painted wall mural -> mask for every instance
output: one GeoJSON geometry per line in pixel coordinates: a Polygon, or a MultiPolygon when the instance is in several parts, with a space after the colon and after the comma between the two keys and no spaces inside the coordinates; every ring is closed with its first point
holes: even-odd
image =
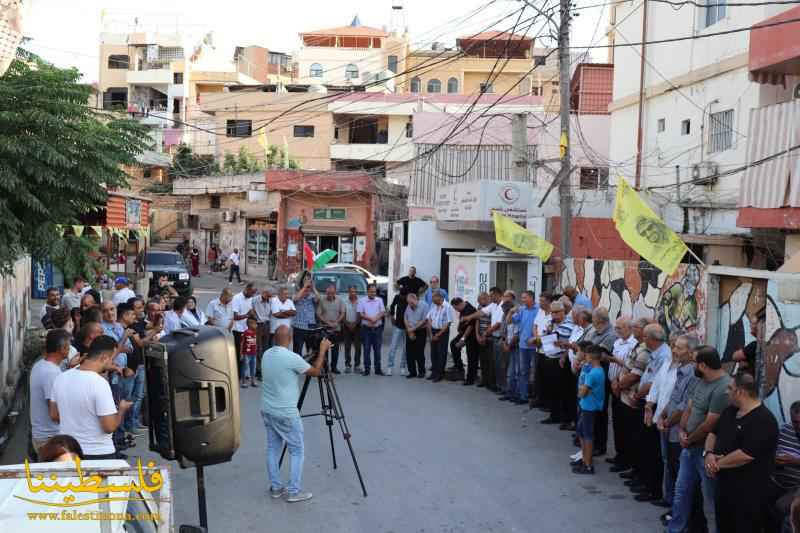
{"type": "Polygon", "coordinates": [[[767,281],[759,279],[734,277],[730,276],[719,276],[719,305],[717,326],[717,338],[716,347],[722,358],[723,362],[730,362],[734,352],[743,348],[748,344],[756,340],[753,327],[758,324],[760,316],[762,323],[766,304],[767,281]]]}
{"type": "Polygon", "coordinates": [[[30,322],[31,272],[31,262],[28,257],[17,261],[14,270],[14,276],[0,277],[0,417],[4,414],[9,406],[18,380],[21,373],[20,362],[22,358],[25,334],[30,322]]]}
{"type": "Polygon", "coordinates": [[[669,332],[694,332],[702,339],[705,335],[706,297],[706,276],[703,266],[682,264],[674,274],[668,276],[647,262],[613,260],[567,259],[557,276],[556,287],[558,291],[570,285],[591,298],[594,306],[608,307],[612,319],[622,316],[654,318],[669,332]]]}
{"type": "Polygon", "coordinates": [[[789,409],[792,403],[800,399],[800,346],[798,339],[800,324],[800,302],[781,299],[778,282],[771,280],[767,283],[766,296],[766,321],[764,327],[764,338],[766,342],[759,363],[764,401],[780,422],[790,422],[789,409]]]}

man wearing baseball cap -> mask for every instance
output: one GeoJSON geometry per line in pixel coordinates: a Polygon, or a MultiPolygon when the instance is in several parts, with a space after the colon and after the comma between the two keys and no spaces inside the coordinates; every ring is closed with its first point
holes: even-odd
{"type": "Polygon", "coordinates": [[[120,276],[115,279],[115,286],[116,290],[112,299],[114,304],[118,305],[122,303],[127,303],[130,298],[133,298],[137,295],[128,287],[129,281],[125,276],[120,276]]]}

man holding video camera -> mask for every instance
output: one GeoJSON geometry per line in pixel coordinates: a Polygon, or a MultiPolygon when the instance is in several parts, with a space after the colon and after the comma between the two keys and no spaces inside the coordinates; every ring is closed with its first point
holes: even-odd
{"type": "Polygon", "coordinates": [[[316,377],[322,375],[325,367],[325,360],[332,343],[326,338],[320,342],[319,354],[313,362],[313,366],[297,354],[288,349],[292,336],[291,329],[282,324],[275,330],[273,347],[266,351],[262,360],[262,389],[261,412],[267,434],[267,464],[271,497],[277,499],[288,494],[287,502],[298,502],[311,499],[311,492],[301,492],[301,484],[304,455],[303,426],[298,407],[300,388],[298,377],[302,375],[316,377]],[[279,460],[284,443],[286,443],[291,461],[291,472],[289,484],[285,486],[280,477],[279,460]]]}

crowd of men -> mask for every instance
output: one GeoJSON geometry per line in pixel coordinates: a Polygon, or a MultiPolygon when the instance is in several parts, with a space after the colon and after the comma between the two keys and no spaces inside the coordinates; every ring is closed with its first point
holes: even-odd
{"type": "MultiPolygon", "coordinates": [[[[41,321],[48,329],[45,357],[35,364],[31,376],[31,415],[34,448],[39,449],[52,437],[64,434],[75,437],[86,457],[118,457],[142,433],[141,404],[144,396],[143,347],[176,329],[206,324],[231,331],[239,357],[241,387],[253,386],[271,364],[275,372],[320,373],[319,361],[314,369],[287,356],[310,351],[322,327],[330,372],[338,375],[340,351],[344,349],[344,373],[391,375],[396,364],[406,379],[455,380],[493,392],[500,401],[544,411],[541,424],[557,426],[579,450],[570,456],[571,471],[577,475],[594,475],[597,457],[606,455],[612,443],[615,455],[604,460],[638,501],[663,507],[662,524],[668,533],[790,531],[790,519],[800,482],[800,400],[791,406],[792,423],[780,427],[771,412],[760,402],[752,365],[740,365],[732,376],[713,347],[701,345],[692,332],[668,332],[654,320],[621,316],[612,323],[608,310],[597,306],[571,286],[559,294],[505,291],[495,286],[472,303],[456,296],[451,301],[435,276],[426,284],[412,269],[396,282],[396,294],[387,309],[373,285],[361,296],[353,286],[343,298],[332,284],[321,295],[309,276],[291,298],[286,287],[275,291],[248,283],[237,295],[227,288],[201,312],[193,298],[183,298],[165,291],[146,301],[130,293],[125,279],[119,279],[112,301],[104,301],[79,279],[63,297],[51,288],[41,321]],[[385,322],[392,326],[385,368],[381,351],[385,322]],[[288,366],[284,370],[277,364],[282,357],[288,366]],[[260,361],[274,353],[275,361],[260,361]]],[[[261,408],[268,434],[290,445],[290,454],[302,454],[302,431],[297,438],[297,412],[286,419],[266,405],[261,408]]],[[[299,502],[299,476],[289,486],[299,502]]],[[[282,492],[282,485],[272,478],[272,490],[282,492]]],[[[264,383],[265,397],[277,392],[264,383]]]]}

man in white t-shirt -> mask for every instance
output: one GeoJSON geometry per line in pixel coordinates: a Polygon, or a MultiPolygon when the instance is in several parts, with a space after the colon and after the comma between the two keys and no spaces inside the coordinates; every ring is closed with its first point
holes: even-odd
{"type": "Polygon", "coordinates": [[[292,319],[296,313],[294,302],[288,296],[288,289],[284,287],[279,290],[278,295],[272,298],[271,303],[271,310],[270,325],[271,333],[274,335],[280,325],[285,325],[291,329],[292,323],[292,319]]]}
{"type": "Polygon", "coordinates": [[[34,449],[38,453],[40,447],[50,438],[59,433],[59,424],[51,418],[49,406],[54,382],[61,373],[61,363],[67,358],[70,351],[71,334],[63,329],[51,329],[46,336],[44,357],[36,362],[32,368],[29,381],[30,397],[30,415],[32,439],[34,449]]]}
{"type": "Polygon", "coordinates": [[[125,276],[120,276],[115,279],[115,285],[116,291],[111,299],[116,306],[122,303],[127,303],[131,298],[135,298],[135,293],[129,287],[129,281],[125,276]]]}
{"type": "Polygon", "coordinates": [[[50,416],[60,422],[60,433],[70,435],[78,441],[83,451],[83,459],[108,459],[120,457],[115,450],[112,435],[122,422],[133,403],[127,400],[120,400],[118,411],[115,405],[110,386],[102,374],[113,367],[113,359],[118,347],[117,340],[106,335],[102,335],[93,341],[85,358],[80,367],[69,370],[58,376],[54,382],[50,402],[50,416]]]}
{"type": "Polygon", "coordinates": [[[237,360],[240,358],[240,354],[242,335],[247,329],[247,319],[252,309],[253,297],[258,293],[253,283],[248,283],[242,292],[236,294],[233,298],[231,302],[234,314],[233,318],[234,322],[232,330],[236,347],[237,360]]]}
{"type": "Polygon", "coordinates": [[[239,284],[243,284],[240,275],[240,260],[239,251],[236,247],[233,252],[228,256],[229,268],[229,285],[232,284],[233,276],[235,275],[239,284]]]}

